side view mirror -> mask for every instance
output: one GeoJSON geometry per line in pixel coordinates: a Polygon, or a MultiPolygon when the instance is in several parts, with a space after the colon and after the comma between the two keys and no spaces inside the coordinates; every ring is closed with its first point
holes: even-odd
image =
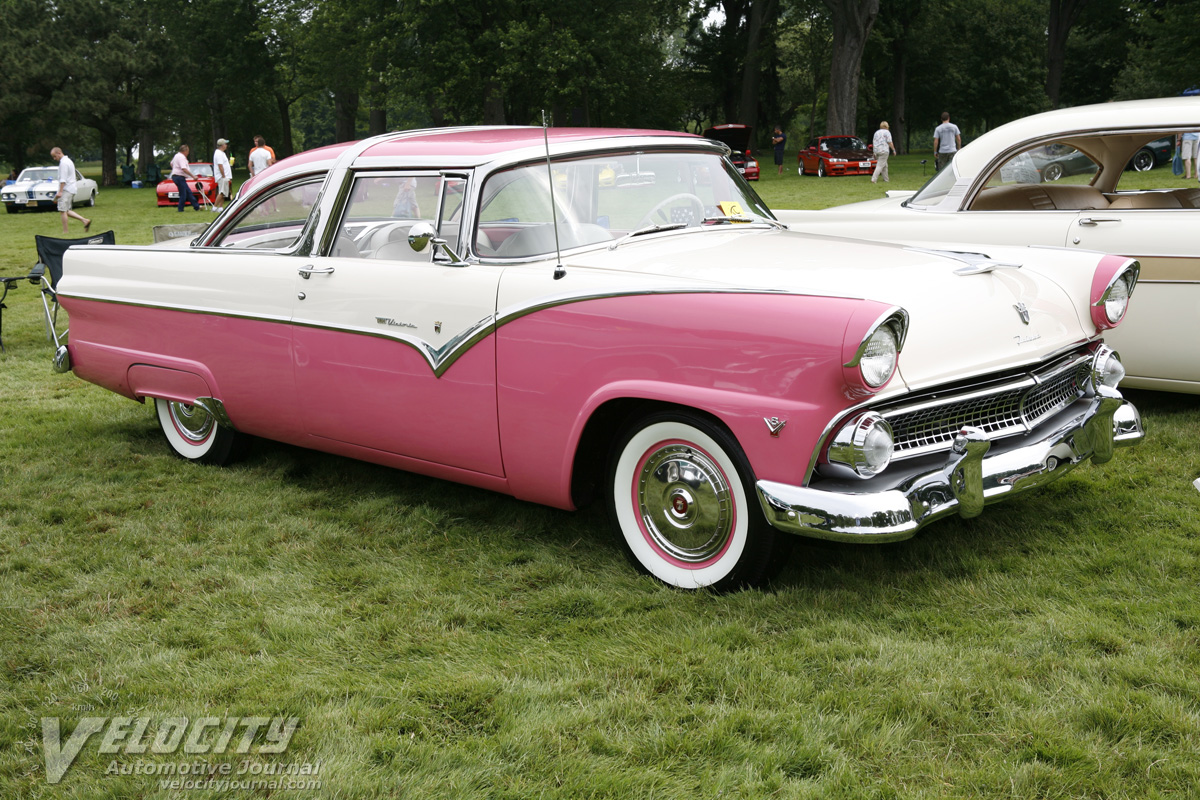
{"type": "Polygon", "coordinates": [[[420,222],[413,225],[409,230],[408,241],[413,250],[418,253],[423,253],[432,243],[436,257],[438,247],[451,259],[449,266],[468,266],[468,262],[462,259],[450,246],[446,240],[437,236],[437,232],[433,225],[427,222],[420,222]]]}

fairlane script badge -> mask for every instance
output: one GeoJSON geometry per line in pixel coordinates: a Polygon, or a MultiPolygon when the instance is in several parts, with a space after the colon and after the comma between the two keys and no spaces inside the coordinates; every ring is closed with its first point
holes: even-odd
{"type": "Polygon", "coordinates": [[[1028,309],[1025,304],[1019,302],[1013,306],[1018,313],[1023,323],[1027,325],[1030,324],[1030,315],[1028,309]]]}
{"type": "Polygon", "coordinates": [[[413,324],[396,320],[392,318],[380,317],[375,317],[376,321],[381,324],[385,324],[390,326],[417,329],[417,326],[413,324]]]}
{"type": "Polygon", "coordinates": [[[1042,337],[1037,333],[1029,335],[1018,335],[1013,337],[1017,344],[1019,345],[1040,339],[1042,337]]]}

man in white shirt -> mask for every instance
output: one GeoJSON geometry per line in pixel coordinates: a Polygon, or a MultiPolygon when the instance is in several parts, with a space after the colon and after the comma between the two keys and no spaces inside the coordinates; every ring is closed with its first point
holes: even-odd
{"type": "Polygon", "coordinates": [[[201,210],[198,199],[188,184],[188,180],[196,180],[196,176],[190,171],[188,156],[190,149],[189,145],[182,144],[172,160],[170,178],[176,184],[178,196],[178,212],[182,213],[186,204],[190,202],[197,211],[201,210]]]}
{"type": "Polygon", "coordinates": [[[250,176],[253,177],[275,163],[275,158],[273,149],[266,145],[263,136],[255,136],[254,141],[256,146],[250,153],[248,159],[248,165],[250,176]]]}
{"type": "Polygon", "coordinates": [[[84,231],[87,232],[90,227],[91,220],[83,217],[72,210],[74,196],[77,190],[76,171],[72,160],[64,154],[60,147],[54,147],[51,151],[51,157],[58,162],[58,179],[59,187],[55,197],[58,209],[61,213],[61,217],[64,234],[68,233],[68,218],[74,218],[84,223],[84,231]]]}
{"type": "Polygon", "coordinates": [[[225,152],[228,146],[228,140],[224,138],[219,138],[216,143],[216,149],[212,156],[214,174],[217,184],[217,194],[215,199],[214,210],[219,212],[222,208],[225,199],[231,199],[231,167],[228,157],[225,152]]]}

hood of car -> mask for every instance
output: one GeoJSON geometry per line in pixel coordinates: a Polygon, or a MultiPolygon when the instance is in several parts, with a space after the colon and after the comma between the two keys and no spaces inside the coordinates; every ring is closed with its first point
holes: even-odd
{"type": "Polygon", "coordinates": [[[838,148],[823,151],[823,155],[833,158],[840,158],[850,160],[866,160],[873,157],[869,150],[861,149],[838,148]]]}
{"type": "Polygon", "coordinates": [[[731,124],[711,127],[704,131],[703,137],[721,142],[735,151],[744,152],[750,148],[752,126],[731,124]]]}
{"type": "Polygon", "coordinates": [[[5,190],[14,190],[19,192],[23,192],[31,190],[40,191],[53,188],[57,190],[58,181],[54,179],[45,179],[47,180],[29,181],[18,181],[10,185],[2,187],[5,190]]]}
{"type": "MultiPolygon", "coordinates": [[[[627,270],[679,279],[681,286],[690,285],[868,299],[905,308],[910,315],[910,328],[900,367],[904,381],[913,388],[1042,360],[1089,337],[1069,296],[1057,282],[1037,268],[1003,268],[967,276],[954,272],[969,266],[969,262],[930,249],[777,231],[735,230],[736,225],[720,230],[688,231],[583,254],[571,260],[579,266],[627,270]]],[[[1057,254],[1027,251],[1027,260],[1060,258],[1057,254]]]]}

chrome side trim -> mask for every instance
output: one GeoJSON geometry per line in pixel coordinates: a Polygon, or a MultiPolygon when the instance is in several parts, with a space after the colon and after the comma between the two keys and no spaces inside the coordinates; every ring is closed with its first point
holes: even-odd
{"type": "Polygon", "coordinates": [[[1100,464],[1112,456],[1113,448],[1134,445],[1144,437],[1137,409],[1123,399],[1118,392],[1105,388],[1100,395],[1079,402],[1082,407],[1045,432],[1031,434],[1016,447],[1001,449],[970,429],[961,431],[947,460],[939,467],[911,476],[893,488],[852,493],[843,490],[802,487],[766,481],[756,483],[760,504],[770,525],[792,534],[839,541],[880,542],[905,540],[932,521],[955,512],[964,517],[976,516],[986,504],[997,502],[1017,493],[1057,479],[1088,459],[1100,464]]]}
{"type": "Polygon", "coordinates": [[[441,377],[454,363],[474,346],[498,329],[525,316],[547,309],[593,300],[634,296],[696,294],[793,294],[787,291],[763,289],[678,287],[616,292],[566,293],[532,303],[512,306],[496,314],[486,316],[461,331],[439,347],[418,336],[394,331],[347,325],[336,325],[300,318],[244,314],[201,307],[134,302],[84,294],[62,295],[72,298],[132,307],[149,308],[289,325],[387,339],[410,347],[422,355],[437,378],[441,377]]]}

